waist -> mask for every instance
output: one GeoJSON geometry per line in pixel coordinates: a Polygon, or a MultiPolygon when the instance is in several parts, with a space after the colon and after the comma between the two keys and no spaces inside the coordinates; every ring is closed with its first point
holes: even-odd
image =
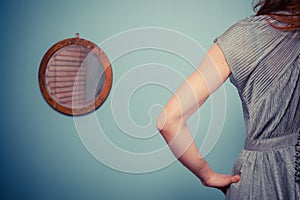
{"type": "Polygon", "coordinates": [[[253,139],[247,138],[245,141],[244,148],[245,150],[258,151],[264,151],[277,149],[284,148],[291,146],[294,146],[297,142],[297,140],[299,136],[299,134],[290,134],[288,135],[265,139],[253,139]]]}

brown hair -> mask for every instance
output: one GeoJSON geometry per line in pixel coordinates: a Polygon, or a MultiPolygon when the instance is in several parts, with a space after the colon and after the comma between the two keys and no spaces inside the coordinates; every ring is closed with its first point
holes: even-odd
{"type": "Polygon", "coordinates": [[[256,16],[263,15],[267,15],[271,17],[273,19],[287,24],[287,26],[280,26],[270,22],[269,21],[270,25],[276,28],[284,30],[292,30],[300,28],[300,0],[259,0],[255,5],[253,10],[257,12],[256,16]],[[286,11],[288,12],[284,12],[278,13],[278,11],[286,11]]]}

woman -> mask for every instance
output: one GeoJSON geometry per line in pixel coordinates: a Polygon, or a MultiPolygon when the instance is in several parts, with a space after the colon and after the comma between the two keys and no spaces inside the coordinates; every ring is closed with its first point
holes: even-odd
{"type": "Polygon", "coordinates": [[[300,90],[300,0],[262,0],[257,3],[255,7],[258,11],[256,15],[238,22],[217,39],[196,71],[189,76],[169,101],[160,115],[157,122],[157,127],[179,161],[198,177],[204,185],[222,190],[226,195],[226,199],[242,200],[263,199],[300,200],[300,194],[300,90]],[[243,112],[247,130],[247,135],[244,147],[233,167],[233,176],[215,173],[200,154],[187,127],[186,121],[228,77],[229,77],[237,88],[242,102],[243,112]]]}

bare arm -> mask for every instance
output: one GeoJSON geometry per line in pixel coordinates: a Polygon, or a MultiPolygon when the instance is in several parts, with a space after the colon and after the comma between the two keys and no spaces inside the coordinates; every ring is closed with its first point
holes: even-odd
{"type": "Polygon", "coordinates": [[[204,185],[221,189],[224,193],[224,188],[225,188],[232,183],[239,181],[240,176],[232,176],[217,174],[211,169],[205,160],[201,155],[193,140],[193,138],[186,123],[187,119],[203,104],[210,95],[212,93],[222,85],[231,73],[224,56],[219,46],[215,43],[211,48],[200,65],[184,82],[178,89],[166,105],[160,115],[157,122],[157,127],[172,151],[179,161],[198,177],[204,185]]]}

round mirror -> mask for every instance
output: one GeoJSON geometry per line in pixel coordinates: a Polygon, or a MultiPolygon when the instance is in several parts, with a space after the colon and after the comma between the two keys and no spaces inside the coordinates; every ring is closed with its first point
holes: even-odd
{"type": "Polygon", "coordinates": [[[39,70],[39,83],[42,94],[49,105],[59,112],[69,115],[82,115],[96,110],[106,99],[110,91],[112,83],[112,69],[109,60],[103,51],[95,44],[87,40],[79,38],[79,34],[76,37],[63,40],[53,45],[44,56],[41,62],[39,70]]]}

